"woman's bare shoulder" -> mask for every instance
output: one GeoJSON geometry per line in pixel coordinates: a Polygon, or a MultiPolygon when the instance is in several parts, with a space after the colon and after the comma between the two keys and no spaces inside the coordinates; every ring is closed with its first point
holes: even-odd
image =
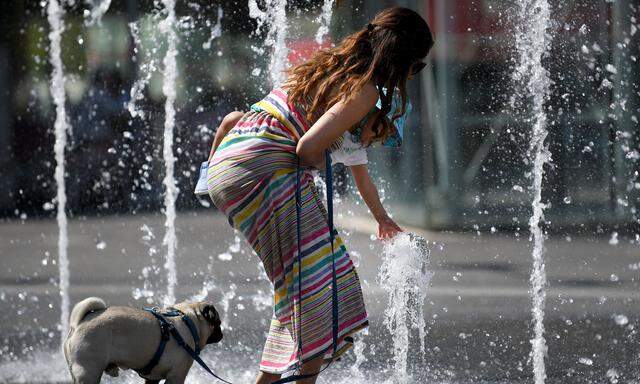
{"type": "Polygon", "coordinates": [[[358,103],[363,104],[366,108],[370,109],[374,106],[378,99],[378,91],[373,81],[369,81],[364,85],[362,89],[357,92],[354,96],[353,100],[358,103]]]}

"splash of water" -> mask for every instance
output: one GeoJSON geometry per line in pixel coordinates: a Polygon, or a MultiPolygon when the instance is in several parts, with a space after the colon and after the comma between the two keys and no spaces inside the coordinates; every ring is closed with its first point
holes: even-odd
{"type": "Polygon", "coordinates": [[[317,32],[315,38],[316,43],[322,44],[325,36],[329,33],[329,28],[331,21],[333,10],[333,5],[335,0],[325,0],[325,1],[322,7],[322,11],[317,20],[320,24],[317,32]]]}
{"type": "Polygon", "coordinates": [[[212,28],[210,37],[209,38],[206,42],[202,44],[203,49],[207,50],[211,48],[211,45],[213,41],[214,40],[222,35],[222,23],[223,11],[222,7],[218,7],[217,17],[217,21],[213,28],[212,28]]]}
{"type": "Polygon", "coordinates": [[[130,91],[130,99],[127,104],[127,109],[132,117],[137,117],[144,119],[145,115],[144,111],[136,104],[144,98],[144,90],[150,80],[152,75],[157,69],[157,65],[155,56],[151,54],[143,55],[143,50],[145,48],[140,37],[140,27],[139,22],[131,22],[129,25],[134,44],[134,51],[133,62],[140,62],[138,69],[140,74],[133,84],[130,91]]]}
{"type": "Polygon", "coordinates": [[[167,38],[167,50],[163,61],[164,71],[163,92],[166,98],[165,105],[165,115],[163,149],[163,157],[165,165],[165,174],[163,181],[165,188],[165,225],[166,233],[163,241],[167,248],[167,254],[165,266],[167,273],[167,291],[164,301],[165,306],[175,304],[175,288],[177,284],[177,274],[175,258],[177,243],[175,227],[176,212],[175,205],[178,190],[174,176],[174,165],[176,160],[173,150],[175,120],[176,110],[175,112],[177,68],[176,58],[177,54],[177,36],[175,28],[176,21],[175,8],[175,0],[162,0],[167,16],[160,24],[160,29],[167,38]]]}
{"type": "Polygon", "coordinates": [[[152,304],[155,294],[152,277],[158,276],[159,270],[156,264],[156,260],[155,256],[158,251],[154,243],[155,237],[152,229],[147,224],[143,224],[140,229],[144,234],[142,237],[142,242],[146,245],[149,258],[149,265],[144,266],[141,272],[140,278],[143,282],[143,288],[135,288],[132,292],[132,297],[137,300],[143,298],[144,298],[148,304],[152,304]]]}
{"type": "Polygon", "coordinates": [[[257,28],[256,33],[259,33],[262,28],[266,28],[266,36],[264,40],[264,45],[272,49],[269,67],[272,85],[276,87],[282,84],[285,79],[285,75],[284,71],[287,67],[288,51],[286,44],[286,40],[288,29],[286,14],[287,0],[266,0],[264,12],[258,6],[256,0],[248,0],[249,12],[249,16],[257,21],[257,28]]]}
{"type": "Polygon", "coordinates": [[[223,313],[221,321],[221,326],[225,329],[231,330],[233,329],[229,324],[229,311],[231,300],[235,299],[237,287],[237,285],[233,283],[229,285],[229,289],[224,293],[220,304],[221,304],[222,313],[223,313]]]}
{"type": "Polygon", "coordinates": [[[431,250],[425,240],[420,237],[406,232],[401,232],[392,239],[385,241],[383,251],[382,264],[379,271],[378,278],[381,287],[387,292],[389,305],[385,311],[384,323],[393,337],[394,365],[395,374],[393,379],[398,383],[409,383],[411,378],[407,370],[407,362],[410,334],[410,329],[418,329],[422,358],[425,354],[426,324],[425,320],[424,307],[428,286],[433,274],[427,269],[431,250]]]}
{"type": "Polygon", "coordinates": [[[531,341],[532,345],[533,371],[536,384],[543,384],[546,378],[545,357],[547,348],[544,336],[544,310],[547,284],[544,259],[544,234],[539,224],[544,217],[544,205],[541,200],[544,165],[551,161],[551,154],[545,142],[547,135],[547,116],[544,109],[544,105],[549,96],[550,80],[548,72],[542,65],[542,59],[549,51],[551,40],[548,30],[550,26],[550,7],[547,0],[525,0],[518,3],[518,18],[516,38],[516,46],[520,57],[514,73],[514,79],[525,87],[525,92],[515,92],[532,97],[532,111],[534,120],[529,155],[533,162],[532,173],[533,177],[532,188],[534,196],[532,203],[533,214],[528,222],[533,241],[533,265],[530,279],[532,300],[532,314],[534,322],[534,337],[531,341]]]}
{"type": "Polygon", "coordinates": [[[69,309],[70,305],[69,292],[69,281],[68,238],[68,222],[66,212],[65,166],[65,150],[67,142],[67,135],[71,129],[66,112],[65,105],[66,100],[65,89],[65,78],[61,54],[61,39],[64,28],[64,18],[65,12],[62,4],[57,0],[50,0],[47,4],[47,18],[51,28],[49,35],[50,45],[50,60],[53,68],[50,87],[50,91],[55,105],[56,115],[54,126],[55,137],[54,150],[56,165],[54,175],[57,186],[56,199],[57,203],[58,247],[59,286],[61,299],[61,313],[60,328],[62,339],[66,336],[69,325],[69,309]]]}
{"type": "MultiPolygon", "coordinates": [[[[129,26],[134,45],[132,61],[138,63],[138,76],[131,88],[130,93],[130,99],[127,103],[127,109],[133,118],[145,119],[145,111],[137,103],[144,99],[144,90],[148,84],[153,74],[158,68],[158,59],[154,53],[156,49],[149,49],[143,42],[140,36],[140,30],[144,25],[142,21],[130,22],[129,26]]],[[[160,269],[156,263],[156,255],[159,251],[154,243],[155,236],[151,228],[146,223],[139,228],[143,233],[142,242],[146,245],[150,263],[143,268],[139,279],[142,280],[143,288],[137,287],[132,291],[132,297],[137,300],[143,298],[149,304],[153,303],[157,289],[154,285],[155,278],[159,275],[160,269]]],[[[153,46],[157,46],[157,31],[154,29],[149,31],[152,37],[153,46]]],[[[150,156],[147,156],[147,162],[151,161],[150,156]]]]}
{"type": "Polygon", "coordinates": [[[91,26],[91,25],[100,24],[103,16],[108,10],[111,4],[111,0],[89,0],[85,1],[89,4],[91,10],[85,10],[84,15],[86,19],[86,25],[91,26]]]}
{"type": "Polygon", "coordinates": [[[354,352],[356,360],[350,369],[351,373],[355,379],[359,382],[364,382],[365,378],[364,372],[362,371],[361,366],[368,360],[364,353],[367,345],[364,341],[364,337],[369,335],[369,329],[365,328],[359,335],[360,337],[356,342],[354,346],[354,352]]]}

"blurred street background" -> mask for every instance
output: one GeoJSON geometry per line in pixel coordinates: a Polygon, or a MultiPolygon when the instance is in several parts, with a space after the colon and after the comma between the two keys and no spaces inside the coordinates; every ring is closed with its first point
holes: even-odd
{"type": "MultiPolygon", "coordinates": [[[[403,147],[398,150],[379,148],[369,150],[369,165],[385,207],[401,226],[435,242],[430,267],[434,273],[424,306],[429,329],[425,359],[410,359],[416,382],[489,383],[531,383],[531,299],[528,292],[531,263],[529,224],[533,195],[529,143],[532,122],[512,100],[517,91],[512,79],[516,61],[514,3],[500,0],[445,0],[397,1],[335,0],[327,35],[319,44],[316,39],[325,0],[290,0],[286,2],[287,60],[294,65],[364,26],[380,9],[397,4],[417,10],[428,20],[437,41],[419,78],[409,82],[409,93],[414,109],[407,122],[403,147]]],[[[543,62],[553,83],[546,107],[552,163],[545,167],[543,190],[546,271],[549,283],[546,309],[547,383],[639,383],[640,347],[638,336],[640,249],[640,127],[639,0],[551,0],[553,41],[543,62]]],[[[65,155],[72,305],[90,294],[102,297],[110,304],[141,306],[158,300],[165,292],[163,125],[164,121],[163,62],[168,42],[157,26],[165,16],[157,1],[112,0],[100,21],[89,25],[89,8],[103,1],[66,1],[62,45],[67,115],[71,129],[65,155]]],[[[222,373],[241,376],[233,382],[251,382],[270,314],[271,291],[250,249],[208,199],[192,195],[200,162],[206,159],[219,121],[232,110],[245,111],[269,92],[270,49],[245,0],[211,1],[177,1],[178,68],[174,151],[176,161],[178,300],[204,296],[224,307],[227,329],[221,349],[211,348],[205,356],[218,364],[222,373]]],[[[54,124],[56,113],[50,90],[51,72],[46,1],[14,1],[0,4],[0,277],[0,382],[63,382],[68,380],[59,350],[60,305],[57,244],[54,124]]],[[[375,224],[355,189],[348,169],[336,166],[338,227],[364,282],[365,297],[372,322],[360,370],[353,370],[354,352],[319,382],[372,382],[390,376],[389,334],[381,320],[387,300],[376,279],[382,251],[375,224]]],[[[207,380],[199,368],[193,367],[191,380],[207,380]]]]}

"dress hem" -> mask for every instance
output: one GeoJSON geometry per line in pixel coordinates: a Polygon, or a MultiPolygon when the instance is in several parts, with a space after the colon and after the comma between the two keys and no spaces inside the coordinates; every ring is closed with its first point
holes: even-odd
{"type": "MultiPolygon", "coordinates": [[[[286,367],[278,369],[264,367],[260,365],[259,371],[271,374],[282,374],[296,370],[300,367],[298,366],[324,355],[334,346],[330,344],[330,346],[315,354],[302,360],[301,364],[297,360],[289,363],[286,367]]],[[[329,358],[324,358],[323,364],[328,364],[339,358],[355,344],[345,340],[345,345],[341,348],[329,358]]],[[[369,321],[368,319],[351,330],[341,337],[343,340],[352,335],[363,330],[365,328],[369,326],[369,321]]]]}

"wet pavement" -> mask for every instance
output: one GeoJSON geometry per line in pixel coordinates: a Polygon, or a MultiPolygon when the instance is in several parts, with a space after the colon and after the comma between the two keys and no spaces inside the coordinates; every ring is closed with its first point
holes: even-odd
{"type": "MultiPolygon", "coordinates": [[[[531,345],[531,300],[527,290],[532,252],[527,233],[469,233],[431,232],[405,227],[445,246],[442,251],[434,247],[430,266],[434,274],[424,308],[429,328],[426,357],[419,357],[417,345],[409,343],[409,367],[415,382],[480,383],[516,383],[533,381],[529,356],[531,345]]],[[[546,241],[546,266],[549,283],[545,321],[547,346],[547,383],[637,383],[640,376],[640,346],[636,329],[640,304],[639,276],[640,246],[621,233],[614,242],[609,233],[598,237],[556,236],[546,241]]],[[[208,297],[222,310],[227,324],[223,344],[205,349],[205,358],[218,373],[237,382],[252,382],[270,316],[270,285],[261,275],[256,256],[234,232],[224,217],[211,209],[194,212],[180,212],[177,221],[178,249],[177,255],[178,299],[190,298],[209,289],[208,297]],[[224,311],[225,295],[228,308],[224,311]]],[[[3,221],[0,228],[0,382],[68,382],[65,364],[58,350],[59,295],[57,288],[57,228],[55,220],[3,221]]],[[[160,215],[70,219],[69,244],[72,304],[90,295],[103,297],[108,304],[146,306],[145,293],[156,292],[148,301],[158,303],[165,291],[162,242],[164,218],[160,215]]],[[[318,382],[382,382],[393,377],[389,334],[382,323],[387,297],[375,279],[380,266],[381,242],[371,238],[376,225],[356,206],[356,217],[338,217],[337,226],[360,273],[371,324],[359,370],[353,370],[355,354],[352,350],[318,382]]],[[[193,382],[210,381],[200,367],[193,367],[189,380],[193,382]]],[[[135,374],[126,374],[126,381],[137,381],[135,374]]]]}

